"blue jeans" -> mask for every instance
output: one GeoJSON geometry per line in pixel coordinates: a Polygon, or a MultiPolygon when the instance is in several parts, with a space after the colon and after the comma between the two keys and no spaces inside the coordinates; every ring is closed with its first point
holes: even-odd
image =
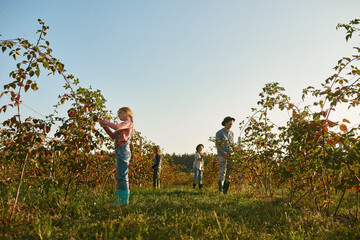
{"type": "Polygon", "coordinates": [[[131,156],[130,146],[131,136],[128,140],[125,145],[124,145],[120,147],[116,146],[118,135],[118,131],[115,138],[115,147],[116,167],[115,178],[117,182],[117,190],[129,190],[128,169],[131,156]]]}
{"type": "Polygon", "coordinates": [[[202,179],[203,171],[199,170],[198,168],[194,167],[194,177],[193,182],[194,186],[196,184],[196,180],[198,177],[198,181],[199,185],[202,184],[202,179]]]}
{"type": "Polygon", "coordinates": [[[115,152],[116,160],[116,167],[115,178],[117,182],[117,190],[129,190],[128,170],[129,163],[131,155],[131,153],[123,152],[115,152]]]}

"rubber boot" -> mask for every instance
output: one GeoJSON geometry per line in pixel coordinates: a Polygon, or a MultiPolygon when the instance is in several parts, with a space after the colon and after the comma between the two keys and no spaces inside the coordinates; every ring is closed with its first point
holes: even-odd
{"type": "Polygon", "coordinates": [[[193,188],[195,189],[196,185],[197,184],[193,184],[193,188]]]}
{"type": "Polygon", "coordinates": [[[204,184],[199,184],[199,189],[202,189],[203,185],[204,184]]]}
{"type": "Polygon", "coordinates": [[[225,181],[224,184],[223,189],[223,193],[226,194],[227,194],[228,189],[230,184],[230,182],[225,181]]]}
{"type": "Polygon", "coordinates": [[[129,202],[130,190],[116,190],[116,199],[114,203],[112,204],[115,205],[120,205],[124,206],[129,204],[129,202]]]}
{"type": "Polygon", "coordinates": [[[223,184],[221,180],[218,181],[219,189],[219,193],[222,194],[223,192],[223,184]]]}

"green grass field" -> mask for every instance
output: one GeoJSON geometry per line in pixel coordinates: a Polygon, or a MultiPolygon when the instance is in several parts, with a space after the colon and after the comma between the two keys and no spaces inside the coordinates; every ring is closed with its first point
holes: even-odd
{"type": "Polygon", "coordinates": [[[338,221],[303,208],[290,206],[278,197],[272,200],[252,196],[251,191],[244,190],[240,192],[230,188],[229,195],[218,195],[216,188],[206,187],[201,191],[188,186],[170,186],[158,190],[151,188],[135,188],[131,189],[130,205],[124,207],[111,205],[115,195],[109,191],[96,192],[92,189],[84,190],[78,190],[69,201],[63,201],[62,193],[54,190],[47,194],[36,189],[27,189],[21,198],[16,215],[11,221],[7,220],[5,199],[6,195],[2,191],[1,208],[1,239],[360,239],[360,231],[358,223],[343,221],[338,221]]]}

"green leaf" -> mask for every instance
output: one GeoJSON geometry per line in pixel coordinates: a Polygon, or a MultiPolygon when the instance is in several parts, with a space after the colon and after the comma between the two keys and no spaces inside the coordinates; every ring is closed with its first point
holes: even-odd
{"type": "Polygon", "coordinates": [[[36,90],[38,90],[37,84],[36,83],[32,83],[31,85],[31,89],[35,91],[36,90]]]}

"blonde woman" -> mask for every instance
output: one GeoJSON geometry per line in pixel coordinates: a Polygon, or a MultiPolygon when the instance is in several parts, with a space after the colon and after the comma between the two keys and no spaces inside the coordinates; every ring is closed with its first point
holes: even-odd
{"type": "Polygon", "coordinates": [[[122,122],[119,124],[112,123],[106,120],[100,120],[100,124],[111,138],[115,140],[115,146],[116,168],[115,177],[117,182],[116,199],[114,203],[116,205],[128,205],[129,201],[130,192],[129,188],[128,173],[129,162],[131,157],[130,144],[131,139],[133,134],[133,113],[130,108],[126,107],[121,107],[117,113],[119,118],[122,122]]]}

